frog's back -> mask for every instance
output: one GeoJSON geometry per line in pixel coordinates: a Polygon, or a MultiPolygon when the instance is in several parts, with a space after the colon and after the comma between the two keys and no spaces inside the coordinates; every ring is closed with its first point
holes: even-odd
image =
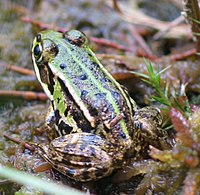
{"type": "MultiPolygon", "coordinates": [[[[70,99],[68,96],[68,105],[73,105],[74,113],[77,117],[77,122],[78,124],[81,117],[85,119],[84,123],[89,125],[85,125],[86,130],[90,125],[92,129],[98,129],[94,132],[104,136],[108,134],[115,136],[116,138],[129,139],[129,136],[132,132],[132,115],[133,115],[130,101],[127,95],[121,87],[100,63],[93,52],[90,49],[87,44],[87,38],[80,32],[75,31],[76,34],[71,37],[71,35],[61,37],[60,34],[51,35],[53,40],[57,46],[59,51],[55,57],[50,62],[54,75],[58,74],[59,81],[63,87],[63,94],[67,92],[70,96],[70,99]],[[79,40],[83,40],[82,44],[79,40]],[[104,129],[103,133],[100,129],[104,129]]],[[[48,38],[48,34],[44,35],[49,39],[48,38]]]]}

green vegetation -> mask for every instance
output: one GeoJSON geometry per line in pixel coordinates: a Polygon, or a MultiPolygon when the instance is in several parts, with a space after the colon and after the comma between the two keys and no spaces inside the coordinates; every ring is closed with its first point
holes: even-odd
{"type": "MultiPolygon", "coordinates": [[[[30,186],[36,189],[49,194],[69,195],[71,194],[76,195],[83,195],[83,193],[65,186],[56,184],[50,181],[48,181],[48,182],[41,179],[39,177],[33,176],[29,174],[24,173],[15,169],[10,168],[1,166],[0,169],[0,176],[3,177],[7,178],[16,182],[23,185],[30,186]]],[[[21,195],[24,193],[17,192],[16,195],[21,195]]]]}

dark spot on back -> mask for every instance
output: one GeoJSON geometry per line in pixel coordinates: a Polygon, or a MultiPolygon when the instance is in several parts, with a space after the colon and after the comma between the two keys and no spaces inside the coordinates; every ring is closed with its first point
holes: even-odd
{"type": "Polygon", "coordinates": [[[89,70],[93,71],[94,68],[91,66],[89,66],[89,70]]]}
{"type": "Polygon", "coordinates": [[[101,98],[105,98],[106,94],[107,93],[99,93],[95,94],[96,98],[101,99],[101,98]]]}
{"type": "Polygon", "coordinates": [[[114,98],[116,99],[120,99],[121,95],[117,92],[116,91],[112,91],[111,93],[114,98]]]}
{"type": "Polygon", "coordinates": [[[66,68],[67,67],[65,63],[61,63],[63,64],[60,64],[60,67],[62,70],[66,68]]]}
{"type": "Polygon", "coordinates": [[[86,73],[78,77],[80,80],[86,80],[88,77],[86,73]]]}
{"type": "Polygon", "coordinates": [[[82,90],[81,93],[81,99],[85,99],[85,98],[88,93],[88,91],[84,90],[82,90]]]}
{"type": "Polygon", "coordinates": [[[99,64],[95,62],[92,62],[92,65],[95,67],[99,67],[99,64]]]}
{"type": "Polygon", "coordinates": [[[88,59],[84,56],[80,57],[80,58],[82,62],[83,63],[87,64],[88,59]]]}
{"type": "Polygon", "coordinates": [[[87,67],[92,71],[97,69],[98,65],[97,63],[92,61],[90,66],[87,67]]]}

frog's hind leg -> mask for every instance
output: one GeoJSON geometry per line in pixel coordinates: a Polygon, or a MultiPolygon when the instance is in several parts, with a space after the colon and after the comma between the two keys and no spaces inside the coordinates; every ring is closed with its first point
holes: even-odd
{"type": "Polygon", "coordinates": [[[109,144],[104,140],[100,137],[94,134],[88,133],[74,133],[76,134],[71,134],[59,137],[52,141],[50,146],[51,154],[51,163],[55,169],[73,179],[80,181],[85,181],[96,180],[106,176],[112,173],[113,169],[112,159],[108,152],[109,148],[109,144]]]}

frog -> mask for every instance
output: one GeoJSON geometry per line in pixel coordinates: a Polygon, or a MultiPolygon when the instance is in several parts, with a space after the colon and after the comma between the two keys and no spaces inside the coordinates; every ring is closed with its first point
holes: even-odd
{"type": "Polygon", "coordinates": [[[87,36],[83,32],[76,30],[72,30],[61,33],[51,30],[46,30],[37,34],[33,41],[32,50],[32,56],[35,73],[37,78],[50,101],[50,107],[46,122],[51,139],[49,144],[37,144],[38,148],[38,152],[54,169],[72,179],[83,182],[99,180],[110,175],[117,169],[124,165],[127,159],[133,158],[138,159],[143,158],[147,151],[150,144],[160,148],[165,148],[170,147],[166,130],[161,129],[162,117],[159,109],[155,107],[149,106],[143,108],[139,108],[136,103],[129,94],[126,88],[119,84],[100,62],[94,53],[90,48],[87,36]]]}

